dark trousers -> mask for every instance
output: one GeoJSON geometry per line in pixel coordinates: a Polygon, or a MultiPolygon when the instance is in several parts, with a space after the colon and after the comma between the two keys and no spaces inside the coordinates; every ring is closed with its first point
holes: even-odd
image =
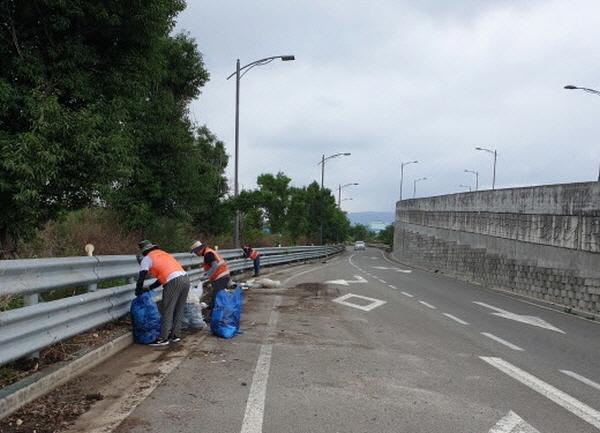
{"type": "Polygon", "coordinates": [[[260,272],[260,256],[259,256],[253,261],[254,269],[254,276],[259,276],[260,272]]]}
{"type": "Polygon", "coordinates": [[[161,315],[161,331],[160,338],[164,340],[168,339],[170,335],[175,335],[180,336],[182,321],[186,302],[190,286],[189,275],[182,275],[164,284],[163,289],[161,315]]]}
{"type": "Polygon", "coordinates": [[[218,292],[228,287],[230,279],[230,275],[226,275],[216,280],[211,283],[212,287],[212,295],[210,305],[209,307],[211,311],[211,314],[214,308],[216,297],[218,292]]]}

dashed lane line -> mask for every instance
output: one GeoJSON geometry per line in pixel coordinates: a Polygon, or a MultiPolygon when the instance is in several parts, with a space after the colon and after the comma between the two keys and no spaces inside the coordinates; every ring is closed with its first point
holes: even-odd
{"type": "Polygon", "coordinates": [[[391,284],[388,284],[388,287],[393,288],[391,289],[397,290],[397,287],[391,284]]]}
{"type": "Polygon", "coordinates": [[[600,384],[597,383],[591,380],[572,371],[568,370],[560,370],[562,373],[575,379],[597,390],[600,390],[600,384]]]}
{"type": "Polygon", "coordinates": [[[494,357],[479,357],[485,362],[532,389],[570,412],[600,430],[600,412],[560,390],[519,368],[500,358],[494,357]]]}
{"type": "Polygon", "coordinates": [[[431,309],[436,309],[438,308],[424,301],[420,301],[418,302],[425,306],[431,309]]]}
{"type": "Polygon", "coordinates": [[[469,325],[469,323],[451,314],[447,313],[443,313],[443,315],[460,324],[465,325],[469,325]]]}
{"type": "Polygon", "coordinates": [[[481,332],[481,334],[497,342],[506,346],[513,350],[518,351],[524,351],[524,349],[505,340],[493,334],[485,332],[481,332]]]}
{"type": "Polygon", "coordinates": [[[400,293],[403,294],[403,295],[411,298],[415,296],[410,293],[403,291],[400,293]]]}
{"type": "Polygon", "coordinates": [[[275,297],[273,308],[270,314],[265,333],[265,341],[261,346],[252,381],[248,397],[241,429],[241,433],[262,433],[265,403],[273,346],[268,340],[273,331],[277,325],[279,315],[278,308],[281,303],[282,297],[275,297]]]}

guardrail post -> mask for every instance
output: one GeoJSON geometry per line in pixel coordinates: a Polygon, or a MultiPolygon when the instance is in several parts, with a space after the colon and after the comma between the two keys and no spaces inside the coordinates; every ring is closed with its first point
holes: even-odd
{"type": "MultiPolygon", "coordinates": [[[[86,244],[84,248],[86,252],[88,257],[93,257],[93,253],[95,248],[93,244],[86,244]]],[[[92,283],[87,286],[87,291],[90,292],[94,292],[96,291],[98,286],[97,283],[92,283]]]]}
{"type": "MultiPolygon", "coordinates": [[[[39,300],[39,296],[38,292],[33,294],[25,295],[23,296],[24,306],[30,306],[38,304],[39,300]]],[[[36,351],[31,353],[27,355],[27,359],[35,359],[39,358],[39,351],[36,351]]]]}

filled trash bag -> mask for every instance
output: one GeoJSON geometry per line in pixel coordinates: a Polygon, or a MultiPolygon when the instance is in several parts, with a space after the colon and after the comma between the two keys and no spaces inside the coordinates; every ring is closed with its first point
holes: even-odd
{"type": "Polygon", "coordinates": [[[226,289],[218,292],[216,296],[213,310],[211,314],[211,319],[210,323],[212,333],[217,336],[228,339],[233,337],[239,330],[242,302],[242,291],[240,286],[236,285],[235,289],[231,290],[226,289]]]}
{"type": "Polygon", "coordinates": [[[202,329],[207,327],[202,314],[202,309],[206,307],[205,303],[200,302],[203,295],[202,281],[196,286],[189,291],[184,310],[184,316],[182,322],[182,326],[186,328],[197,329],[202,329]]]}
{"type": "Polygon", "coordinates": [[[134,341],[140,344],[148,344],[153,342],[158,339],[160,333],[161,317],[156,303],[153,298],[153,291],[148,291],[135,298],[131,304],[130,311],[132,320],[134,341]]]}

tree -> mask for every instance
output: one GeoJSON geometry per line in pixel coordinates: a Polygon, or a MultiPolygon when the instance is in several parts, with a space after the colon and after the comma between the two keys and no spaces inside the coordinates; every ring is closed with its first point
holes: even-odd
{"type": "Polygon", "coordinates": [[[362,224],[356,224],[351,226],[349,232],[352,241],[357,241],[359,240],[366,241],[370,239],[374,236],[374,232],[370,231],[368,227],[362,224]]]}
{"type": "Polygon", "coordinates": [[[286,218],[290,200],[290,191],[289,186],[291,179],[281,172],[278,172],[276,176],[269,174],[262,174],[257,178],[257,182],[262,198],[262,205],[264,206],[269,226],[272,232],[278,233],[284,230],[286,223],[286,218]]]}
{"type": "Polygon", "coordinates": [[[390,246],[391,247],[393,247],[394,231],[394,226],[395,225],[391,224],[386,226],[384,230],[380,231],[377,236],[377,240],[386,244],[390,246]]]}
{"type": "MultiPolygon", "coordinates": [[[[26,237],[62,211],[102,202],[107,190],[123,188],[131,177],[149,182],[151,209],[155,207],[160,188],[149,180],[157,173],[141,169],[141,161],[151,160],[159,166],[164,163],[158,173],[172,175],[181,167],[162,157],[192,147],[189,126],[182,117],[190,98],[195,97],[208,77],[194,43],[185,36],[170,37],[176,14],[185,7],[183,0],[118,1],[65,0],[61,1],[37,0],[27,1],[3,0],[1,4],[0,39],[0,204],[3,210],[0,216],[0,245],[6,256],[15,253],[16,240],[26,237]]],[[[135,214],[146,203],[132,203],[135,214]]]]}

